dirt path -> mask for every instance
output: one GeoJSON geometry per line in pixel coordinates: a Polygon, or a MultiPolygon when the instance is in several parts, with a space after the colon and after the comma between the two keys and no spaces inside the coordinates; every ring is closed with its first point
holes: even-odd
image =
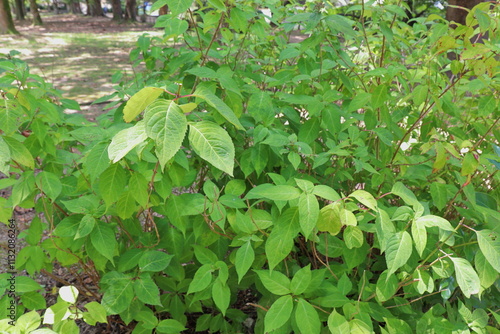
{"type": "Polygon", "coordinates": [[[155,29],[149,24],[135,23],[116,23],[106,17],[88,17],[79,15],[61,14],[44,16],[44,26],[38,27],[32,26],[30,22],[16,22],[16,27],[22,36],[0,36],[0,53],[12,50],[17,50],[21,52],[20,58],[26,60],[31,67],[31,72],[42,76],[56,88],[62,91],[64,97],[74,99],[83,104],[82,109],[94,113],[96,108],[87,106],[99,97],[106,95],[113,91],[113,84],[111,78],[118,70],[126,76],[132,76],[133,70],[129,60],[129,52],[133,48],[138,37],[144,33],[152,35],[161,35],[161,30],[155,29]]]}

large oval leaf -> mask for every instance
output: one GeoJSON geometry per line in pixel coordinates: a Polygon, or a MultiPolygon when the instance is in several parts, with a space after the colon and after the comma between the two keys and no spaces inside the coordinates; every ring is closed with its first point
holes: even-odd
{"type": "Polygon", "coordinates": [[[449,257],[453,262],[455,269],[456,274],[457,282],[461,289],[465,297],[470,298],[471,295],[479,293],[480,289],[480,280],[478,275],[471,265],[466,259],[461,258],[449,257]]]}
{"type": "Polygon", "coordinates": [[[270,308],[266,314],[264,321],[265,327],[265,332],[267,333],[279,328],[285,324],[290,318],[292,312],[293,306],[293,300],[291,295],[286,295],[277,299],[270,308]]]}
{"type": "Polygon", "coordinates": [[[119,131],[113,138],[108,148],[108,153],[109,159],[115,163],[125,156],[129,152],[138,145],[142,143],[147,137],[145,129],[145,124],[142,120],[135,125],[135,126],[119,131]]]}
{"type": "Polygon", "coordinates": [[[156,154],[163,169],[166,164],[176,153],[181,147],[187,128],[187,121],[185,116],[179,106],[172,101],[168,100],[158,100],[151,104],[146,111],[144,119],[146,124],[146,135],[156,141],[156,154]]]}
{"type": "Polygon", "coordinates": [[[161,94],[164,90],[160,88],[152,87],[145,87],[131,97],[127,102],[123,110],[124,118],[125,122],[130,122],[138,115],[161,94]]]}
{"type": "Polygon", "coordinates": [[[200,121],[202,122],[190,123],[189,140],[194,151],[203,159],[207,161],[217,168],[232,176],[233,174],[235,150],[231,138],[225,130],[216,124],[208,121],[200,121]]]}
{"type": "Polygon", "coordinates": [[[387,241],[386,258],[388,270],[387,276],[389,276],[406,263],[410,257],[412,252],[412,238],[408,232],[404,231],[405,232],[399,232],[395,234],[387,241]]]}

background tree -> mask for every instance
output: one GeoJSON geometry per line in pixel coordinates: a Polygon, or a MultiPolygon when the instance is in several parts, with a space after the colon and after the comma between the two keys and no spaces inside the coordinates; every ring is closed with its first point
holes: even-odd
{"type": "Polygon", "coordinates": [[[76,0],[70,0],[69,2],[68,0],[68,5],[72,14],[81,14],[82,12],[81,6],[80,5],[80,1],[76,0]]]}
{"type": "Polygon", "coordinates": [[[128,0],[126,1],[125,16],[125,20],[134,21],[136,21],[137,17],[136,10],[137,5],[137,1],[135,0],[128,0]]]}
{"type": "Polygon", "coordinates": [[[449,6],[447,7],[446,16],[446,20],[453,21],[460,24],[465,24],[466,17],[468,13],[468,11],[464,9],[455,7],[456,6],[462,7],[470,10],[479,3],[484,2],[484,0],[449,0],[448,2],[449,6]]]}
{"type": "Polygon", "coordinates": [[[36,0],[30,0],[30,10],[33,17],[33,25],[38,26],[43,25],[43,22],[39,13],[37,3],[36,5],[36,0]]]}
{"type": "Polygon", "coordinates": [[[123,13],[120,0],[112,0],[113,21],[121,21],[123,18],[123,13]]]}
{"type": "Polygon", "coordinates": [[[18,32],[15,28],[11,13],[9,2],[8,0],[0,0],[0,34],[18,34],[18,32]]]}
{"type": "Polygon", "coordinates": [[[22,21],[25,20],[25,13],[23,0],[15,0],[14,2],[15,6],[15,10],[16,20],[22,21]]]}
{"type": "Polygon", "coordinates": [[[91,0],[90,3],[90,15],[95,17],[102,16],[104,15],[102,7],[101,2],[100,0],[91,0]]]}

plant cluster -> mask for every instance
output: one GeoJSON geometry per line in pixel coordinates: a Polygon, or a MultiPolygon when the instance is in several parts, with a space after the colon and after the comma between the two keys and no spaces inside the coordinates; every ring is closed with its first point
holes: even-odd
{"type": "MultiPolygon", "coordinates": [[[[189,327],[199,331],[235,333],[251,329],[257,333],[448,333],[457,332],[498,333],[500,252],[499,173],[500,165],[498,27],[497,9],[482,3],[469,13],[466,25],[453,28],[436,14],[407,23],[401,1],[353,5],[345,11],[361,18],[355,22],[324,1],[308,2],[301,8],[275,1],[209,0],[194,10],[191,0],[159,0],[152,9],[168,4],[171,14],[160,16],[155,26],[165,28],[164,38],[140,37],[129,58],[137,64],[144,62],[147,70],[138,74],[133,82],[122,82],[116,74],[116,92],[97,101],[115,100],[109,104],[110,111],[91,124],[78,114],[64,115],[63,109],[79,109],[73,102],[62,99],[38,77],[30,74],[25,63],[9,56],[0,60],[3,104],[0,108],[0,170],[9,177],[0,181],[1,188],[12,187],[12,196],[1,200],[0,220],[7,221],[14,206],[34,207],[39,214],[20,236],[27,244],[18,255],[17,268],[32,274],[53,269],[54,263],[70,268],[78,279],[80,292],[100,302],[87,307],[89,321],[105,321],[104,314],[133,327],[135,333],[178,333],[189,327]],[[256,10],[265,4],[272,16],[256,10]]],[[[44,312],[57,333],[77,333],[78,312],[72,311],[75,299],[62,298],[44,312]]],[[[48,308],[35,282],[28,277],[20,293],[21,312],[48,308]]],[[[0,330],[10,331],[7,324],[0,322],[0,330]]]]}

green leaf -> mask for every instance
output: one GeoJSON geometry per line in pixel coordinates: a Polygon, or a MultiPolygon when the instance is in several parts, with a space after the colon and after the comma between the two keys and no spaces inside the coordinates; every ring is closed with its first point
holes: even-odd
{"type": "Polygon", "coordinates": [[[362,190],[357,190],[355,191],[349,195],[349,197],[353,197],[359,201],[361,203],[367,207],[375,211],[379,210],[377,209],[377,203],[375,199],[371,194],[366,191],[362,190]]]}
{"type": "Polygon", "coordinates": [[[238,275],[238,284],[247,272],[253,263],[255,258],[255,254],[250,241],[248,241],[240,247],[236,252],[235,261],[235,265],[236,271],[238,275]]]}
{"type": "Polygon", "coordinates": [[[174,256],[160,251],[152,250],[144,253],[141,257],[138,263],[141,271],[148,271],[157,272],[165,270],[168,266],[173,257],[174,256]]]}
{"type": "Polygon", "coordinates": [[[96,224],[96,220],[92,215],[88,214],[82,218],[80,222],[74,238],[76,241],[76,239],[84,237],[90,234],[93,230],[96,224]]]}
{"type": "Polygon", "coordinates": [[[166,164],[177,152],[180,149],[187,130],[187,120],[181,109],[173,101],[165,100],[158,100],[151,104],[146,110],[144,118],[146,134],[155,141],[155,152],[163,169],[166,164]]]}
{"type": "Polygon", "coordinates": [[[318,314],[316,310],[310,303],[303,299],[299,297],[295,312],[295,319],[298,327],[301,333],[306,333],[311,334],[320,333],[321,329],[321,322],[319,318],[318,314]]]}
{"type": "Polygon", "coordinates": [[[500,236],[497,232],[490,230],[483,230],[479,231],[476,231],[479,247],[484,256],[490,264],[496,271],[500,273],[500,236]]]}
{"type": "Polygon", "coordinates": [[[482,290],[488,289],[492,285],[495,283],[499,275],[497,271],[492,267],[485,257],[482,252],[476,252],[474,260],[474,265],[480,279],[482,290]]]}
{"type": "Polygon", "coordinates": [[[466,153],[462,162],[461,176],[465,176],[470,175],[476,171],[479,165],[479,162],[470,151],[466,153]]]}
{"type": "Polygon", "coordinates": [[[417,218],[412,224],[411,227],[411,232],[415,246],[415,247],[417,251],[421,258],[427,244],[427,232],[424,224],[420,223],[417,218]]]}
{"type": "Polygon", "coordinates": [[[406,203],[413,206],[414,209],[417,217],[421,215],[422,214],[424,210],[422,205],[417,199],[413,193],[406,186],[400,182],[396,182],[393,186],[391,192],[396,195],[400,197],[406,203]]]}
{"type": "Polygon", "coordinates": [[[442,210],[446,205],[448,201],[447,192],[447,186],[444,184],[436,182],[433,182],[430,187],[430,192],[432,197],[433,203],[438,209],[438,210],[442,210]]]}
{"type": "Polygon", "coordinates": [[[299,295],[306,291],[310,284],[312,279],[312,273],[310,268],[310,264],[308,264],[308,265],[304,267],[297,271],[292,279],[290,287],[294,295],[299,295]]]}
{"type": "Polygon", "coordinates": [[[348,249],[358,248],[362,246],[364,241],[364,238],[363,233],[359,227],[355,226],[348,225],[344,231],[344,241],[348,249]]]}
{"type": "Polygon", "coordinates": [[[450,257],[454,264],[457,282],[463,293],[466,298],[470,298],[471,295],[479,293],[480,289],[480,280],[478,275],[475,271],[470,263],[466,259],[460,258],[450,257]]]}
{"type": "Polygon", "coordinates": [[[256,122],[261,122],[265,125],[271,124],[274,119],[275,115],[271,97],[268,92],[264,91],[260,91],[251,95],[247,105],[247,109],[250,115],[253,116],[256,122]]]}
{"type": "Polygon", "coordinates": [[[16,283],[16,292],[21,293],[25,293],[35,291],[42,289],[42,286],[30,277],[24,276],[18,276],[17,275],[15,285],[16,283]]]}
{"type": "Polygon", "coordinates": [[[126,219],[131,218],[133,213],[135,212],[137,207],[135,203],[134,194],[129,190],[127,191],[121,195],[116,204],[116,209],[118,216],[122,219],[126,219]]]}
{"type": "Polygon", "coordinates": [[[276,295],[285,295],[291,293],[290,286],[290,280],[282,273],[276,270],[272,271],[264,270],[255,270],[259,277],[261,282],[267,290],[276,295]]]}
{"type": "Polygon", "coordinates": [[[342,334],[349,333],[350,331],[349,323],[347,322],[346,318],[337,312],[334,309],[328,318],[328,327],[330,331],[331,334],[342,334]]]}
{"type": "Polygon", "coordinates": [[[330,201],[336,201],[342,198],[340,196],[333,188],[325,185],[318,185],[314,187],[313,194],[322,198],[326,199],[330,201]]]}
{"type": "Polygon", "coordinates": [[[102,305],[95,301],[93,301],[84,305],[88,312],[84,312],[83,315],[85,322],[93,326],[98,322],[103,323],[107,323],[106,311],[102,305]]]}
{"type": "Polygon", "coordinates": [[[193,293],[201,291],[205,289],[209,286],[212,281],[212,271],[213,273],[212,265],[208,264],[205,264],[198,268],[198,269],[195,274],[191,283],[190,282],[189,288],[187,293],[193,293]]]}
{"type": "Polygon", "coordinates": [[[139,121],[135,126],[122,130],[113,137],[111,142],[108,148],[108,155],[110,160],[115,163],[124,157],[124,156],[138,145],[144,142],[147,138],[145,126],[145,121],[139,121]]]}
{"type": "Polygon", "coordinates": [[[53,201],[58,197],[62,190],[62,186],[61,182],[58,177],[54,174],[50,172],[46,171],[41,171],[36,177],[36,183],[39,189],[40,189],[53,201]]]}
{"type": "Polygon", "coordinates": [[[90,151],[83,163],[83,167],[90,177],[90,181],[94,182],[96,178],[100,176],[100,174],[110,166],[110,159],[108,155],[108,145],[105,143],[101,143],[94,146],[90,151]]]}
{"type": "Polygon", "coordinates": [[[265,333],[269,333],[281,327],[290,319],[293,308],[293,300],[291,295],[286,295],[277,299],[271,306],[265,316],[264,323],[265,333]]]}
{"type": "Polygon", "coordinates": [[[11,156],[9,147],[7,144],[4,140],[2,136],[0,136],[0,172],[6,175],[8,175],[9,174],[10,166],[9,167],[11,156]]]}
{"type": "Polygon", "coordinates": [[[287,210],[280,216],[266,242],[265,247],[265,251],[268,259],[269,267],[271,270],[280,262],[289,255],[293,247],[295,238],[300,230],[298,209],[295,207],[287,210]]]}
{"type": "Polygon", "coordinates": [[[110,315],[121,313],[127,309],[131,303],[134,297],[133,284],[132,279],[128,279],[125,283],[112,285],[105,291],[102,299],[101,304],[106,310],[107,314],[110,315]]]}
{"type": "Polygon", "coordinates": [[[145,177],[141,174],[137,173],[133,173],[130,178],[128,187],[134,199],[144,208],[146,208],[149,198],[148,190],[149,184],[145,177]]]}
{"type": "Polygon", "coordinates": [[[310,235],[316,226],[318,219],[320,210],[319,209],[319,205],[315,195],[304,193],[300,195],[298,204],[299,212],[299,221],[303,235],[308,239],[310,235]]]}
{"type": "Polygon", "coordinates": [[[156,331],[160,333],[166,333],[168,334],[179,333],[187,329],[178,321],[173,319],[167,319],[161,321],[156,328],[156,331]]]}
{"type": "Polygon", "coordinates": [[[412,252],[412,239],[409,233],[405,231],[395,233],[387,242],[386,259],[388,270],[388,277],[395,272],[395,271],[406,263],[410,257],[412,252]]]}
{"type": "Polygon", "coordinates": [[[200,121],[202,122],[190,123],[189,140],[194,151],[203,159],[207,161],[217,168],[232,176],[233,174],[235,149],[231,138],[225,130],[216,124],[208,121],[200,121]]]}
{"type": "Polygon", "coordinates": [[[386,269],[379,277],[377,281],[376,288],[376,292],[377,298],[379,302],[384,302],[392,298],[398,289],[399,288],[398,281],[397,277],[393,274],[389,275],[386,269]]]}
{"type": "Polygon", "coordinates": [[[455,230],[451,224],[450,225],[449,221],[441,217],[433,215],[427,215],[418,218],[414,221],[418,224],[421,224],[426,227],[437,227],[443,231],[447,231],[454,232],[455,230]]]}
{"type": "Polygon", "coordinates": [[[125,122],[129,122],[133,120],[137,116],[161,94],[164,90],[159,88],[153,87],[145,87],[131,97],[127,102],[123,110],[124,118],[125,122]]]}
{"type": "Polygon", "coordinates": [[[296,199],[300,196],[300,191],[296,188],[292,186],[284,185],[260,184],[249,191],[245,197],[247,199],[260,199],[265,198],[274,201],[284,201],[296,199]]]}
{"type": "Polygon", "coordinates": [[[223,315],[225,316],[226,311],[229,306],[230,300],[230,290],[228,286],[219,279],[216,279],[212,287],[212,297],[216,306],[217,306],[223,315]]]}
{"type": "Polygon", "coordinates": [[[124,191],[127,182],[126,177],[126,173],[124,169],[117,163],[112,165],[105,170],[101,175],[99,181],[99,190],[102,197],[108,208],[112,203],[117,201],[119,197],[124,191]]]}
{"type": "Polygon", "coordinates": [[[193,95],[199,97],[203,99],[211,106],[217,110],[219,114],[232,124],[239,130],[245,130],[234,113],[222,100],[212,93],[204,86],[199,85],[193,95]]]}
{"type": "Polygon", "coordinates": [[[34,159],[32,155],[25,145],[13,138],[9,137],[2,137],[5,142],[9,148],[10,152],[10,158],[20,164],[28,167],[32,169],[34,168],[34,159]]]}
{"type": "Polygon", "coordinates": [[[113,229],[108,225],[104,223],[100,222],[94,227],[94,229],[90,235],[91,242],[97,251],[105,257],[112,263],[114,264],[113,258],[115,254],[115,250],[117,246],[116,236],[113,229]]]}
{"type": "Polygon", "coordinates": [[[20,296],[21,304],[28,309],[35,310],[46,309],[47,307],[45,298],[39,293],[37,292],[31,291],[33,292],[28,292],[23,294],[20,296]]]}
{"type": "Polygon", "coordinates": [[[377,86],[372,93],[371,99],[372,107],[373,108],[378,108],[384,105],[385,101],[387,101],[388,97],[388,90],[387,85],[383,84],[378,86],[377,86]]]}
{"type": "Polygon", "coordinates": [[[332,235],[336,235],[340,232],[342,225],[340,217],[340,204],[330,204],[322,208],[319,215],[317,225],[318,230],[324,232],[328,232],[332,235]]]}
{"type": "Polygon", "coordinates": [[[161,305],[160,298],[160,292],[158,287],[149,275],[142,274],[138,279],[134,280],[133,287],[135,294],[141,302],[151,305],[161,305]]]}

